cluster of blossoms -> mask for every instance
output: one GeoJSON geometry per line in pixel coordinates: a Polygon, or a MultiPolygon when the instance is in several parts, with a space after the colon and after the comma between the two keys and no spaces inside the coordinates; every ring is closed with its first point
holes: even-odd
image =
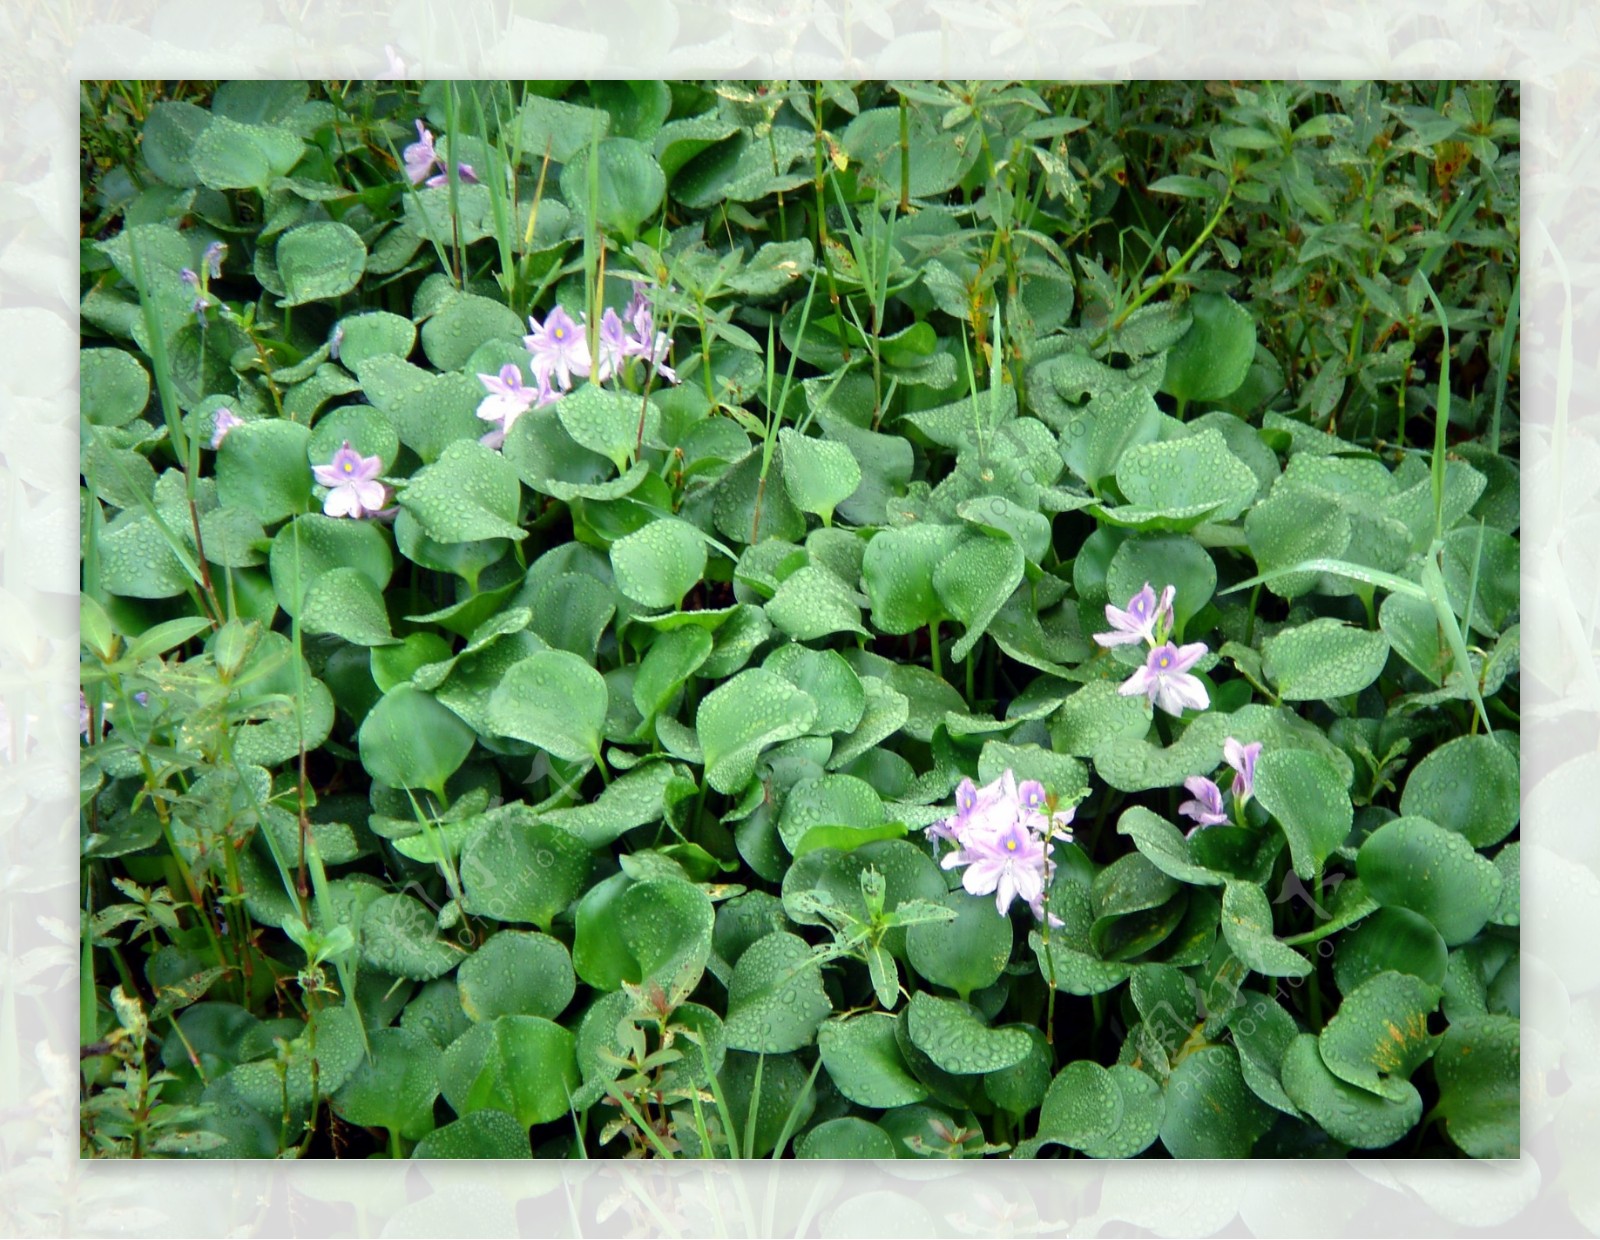
{"type": "MultiPolygon", "coordinates": [[[[945,840],[957,846],[941,859],[944,870],[964,866],[963,888],[972,895],[995,894],[997,911],[1006,915],[1013,900],[1020,897],[1040,921],[1045,920],[1044,896],[1054,874],[1055,863],[1050,854],[1054,839],[1071,839],[1072,808],[1052,810],[1043,785],[1034,780],[1017,781],[1010,769],[981,789],[965,778],[956,789],[956,812],[925,829],[930,840],[945,840]]],[[[1051,914],[1051,925],[1061,923],[1051,914]]]]}
{"type": "MultiPolygon", "coordinates": [[[[408,176],[412,184],[424,183],[428,188],[435,188],[445,185],[448,180],[445,162],[435,149],[433,133],[426,128],[421,120],[416,120],[418,141],[406,146],[402,153],[408,176]]],[[[458,162],[456,166],[459,181],[475,185],[479,180],[470,164],[458,162]]]]}
{"type": "Polygon", "coordinates": [[[598,384],[628,373],[636,360],[670,383],[678,382],[675,372],[665,364],[671,341],[667,334],[656,329],[653,312],[643,286],[635,283],[632,299],[622,315],[608,307],[602,315],[596,340],[590,342],[587,321],[576,321],[560,306],[553,308],[542,322],[530,315],[530,334],[524,338],[534,383],[526,384],[520,366],[507,363],[496,375],[478,374],[488,393],[477,409],[478,416],[496,427],[481,439],[488,447],[499,448],[516,420],[530,409],[550,405],[572,389],[574,378],[590,378],[598,384]]]}
{"type": "Polygon", "coordinates": [[[1204,642],[1176,646],[1169,640],[1173,619],[1174,586],[1166,586],[1158,600],[1148,581],[1123,610],[1107,603],[1105,613],[1113,631],[1094,634],[1094,640],[1104,648],[1145,642],[1150,648],[1144,665],[1136,670],[1118,689],[1125,696],[1146,695],[1152,704],[1177,717],[1187,707],[1202,710],[1210,705],[1205,685],[1189,671],[1208,651],[1204,642]]]}
{"type": "MultiPolygon", "coordinates": [[[[1194,819],[1196,825],[1188,831],[1189,836],[1204,826],[1229,822],[1229,817],[1225,809],[1221,789],[1212,779],[1202,776],[1192,776],[1185,780],[1185,788],[1193,798],[1180,805],[1179,812],[1194,819]]],[[[1230,736],[1224,742],[1224,759],[1234,772],[1231,789],[1235,807],[1240,811],[1252,795],[1256,762],[1262,747],[1261,742],[1243,743],[1230,736]]]]}

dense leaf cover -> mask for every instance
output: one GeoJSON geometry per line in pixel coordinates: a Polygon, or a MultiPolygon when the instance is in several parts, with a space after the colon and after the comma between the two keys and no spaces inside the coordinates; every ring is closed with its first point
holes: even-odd
{"type": "Polygon", "coordinates": [[[591,83],[85,83],[82,261],[83,1149],[98,1156],[411,1156],[1188,1157],[1517,1155],[1519,1070],[1518,93],[1514,84],[591,83]]]}

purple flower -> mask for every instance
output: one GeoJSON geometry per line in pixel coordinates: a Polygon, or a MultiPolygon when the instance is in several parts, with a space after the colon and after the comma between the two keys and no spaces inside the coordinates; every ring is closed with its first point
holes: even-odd
{"type": "Polygon", "coordinates": [[[621,371],[629,355],[629,348],[632,343],[622,319],[614,309],[607,308],[602,315],[599,334],[598,368],[595,375],[596,381],[603,382],[621,371]]]}
{"type": "Polygon", "coordinates": [[[324,514],[335,517],[362,517],[375,514],[382,508],[387,497],[387,488],[376,480],[382,469],[380,456],[365,457],[352,449],[349,441],[344,441],[329,464],[313,466],[313,474],[318,483],[331,489],[324,502],[324,514]]]}
{"type": "Polygon", "coordinates": [[[1230,736],[1224,742],[1224,755],[1226,763],[1236,771],[1232,786],[1233,795],[1241,804],[1252,796],[1256,762],[1262,748],[1262,742],[1243,744],[1230,736]]]}
{"type": "Polygon", "coordinates": [[[1204,643],[1192,643],[1179,647],[1167,642],[1150,650],[1145,664],[1134,672],[1119,688],[1119,693],[1128,696],[1144,693],[1152,704],[1175,716],[1181,715],[1185,707],[1204,709],[1209,706],[1209,698],[1203,683],[1188,670],[1208,652],[1204,643]]]}
{"type": "Polygon", "coordinates": [[[1047,815],[1048,797],[1038,781],[1025,781],[1019,786],[1012,771],[1008,770],[982,789],[964,778],[956,790],[956,813],[927,827],[929,839],[944,839],[957,846],[940,861],[944,869],[966,866],[962,886],[973,895],[995,894],[997,909],[1004,915],[1014,899],[1022,899],[1042,922],[1047,918],[1053,926],[1061,923],[1044,908],[1044,894],[1054,873],[1054,863],[1049,855],[1054,831],[1072,820],[1071,808],[1047,815]]]}
{"type": "Polygon", "coordinates": [[[228,246],[220,241],[214,241],[206,247],[203,257],[210,279],[220,278],[221,274],[222,263],[228,251],[228,246]]]}
{"type": "Polygon", "coordinates": [[[1174,587],[1170,585],[1164,588],[1159,602],[1150,584],[1146,582],[1141,590],[1131,598],[1125,611],[1107,603],[1105,610],[1107,620],[1114,627],[1112,632],[1094,634],[1094,640],[1102,646],[1109,647],[1145,642],[1156,644],[1158,629],[1171,622],[1174,587]]]}
{"type": "MultiPolygon", "coordinates": [[[[461,182],[469,184],[478,184],[478,179],[471,165],[459,161],[456,166],[458,178],[461,182]]],[[[428,178],[425,183],[428,188],[438,188],[448,184],[448,172],[440,172],[428,178]]]]}
{"type": "Polygon", "coordinates": [[[551,310],[542,325],[530,315],[529,322],[532,333],[524,338],[524,344],[532,355],[534,375],[556,380],[563,391],[570,389],[573,375],[587,376],[591,370],[585,327],[574,322],[564,309],[558,306],[551,310]]]}
{"type": "Polygon", "coordinates": [[[1181,804],[1178,812],[1194,819],[1197,825],[1189,831],[1189,835],[1203,826],[1225,823],[1229,820],[1223,806],[1222,794],[1217,784],[1204,776],[1192,776],[1185,780],[1184,785],[1193,798],[1181,804]]]}
{"type": "Polygon", "coordinates": [[[1025,780],[1018,786],[1018,801],[1024,809],[1035,812],[1042,811],[1047,803],[1047,795],[1041,782],[1034,780],[1025,780]]]}
{"type": "Polygon", "coordinates": [[[434,146],[434,137],[419,118],[415,123],[419,141],[406,146],[402,152],[407,174],[412,184],[418,184],[424,181],[440,161],[434,146]]]}
{"type": "Polygon", "coordinates": [[[198,289],[200,283],[198,274],[192,269],[185,267],[180,270],[179,274],[181,281],[190,287],[198,289]]]}
{"type": "Polygon", "coordinates": [[[654,325],[653,312],[642,284],[635,283],[633,297],[624,314],[633,331],[626,339],[623,349],[625,357],[643,359],[656,373],[672,383],[679,382],[675,372],[664,364],[672,343],[665,332],[657,332],[654,325]]]}
{"type": "Polygon", "coordinates": [[[514,364],[509,363],[502,367],[498,375],[478,374],[479,378],[489,393],[478,406],[477,417],[498,424],[496,429],[483,436],[480,442],[492,448],[500,448],[516,420],[530,408],[551,403],[556,397],[549,387],[547,376],[541,375],[536,387],[531,388],[523,383],[521,369],[514,364]]]}
{"type": "Polygon", "coordinates": [[[980,789],[969,779],[963,778],[956,789],[956,813],[933,824],[926,830],[930,838],[947,840],[958,845],[962,837],[976,826],[981,829],[985,823],[985,816],[996,810],[1002,817],[1006,812],[1006,792],[1003,776],[980,789]]]}
{"type": "Polygon", "coordinates": [[[941,863],[946,870],[962,864],[967,867],[962,877],[963,888],[973,895],[995,894],[997,911],[1004,916],[1018,896],[1031,906],[1038,902],[1041,908],[1046,876],[1046,852],[1044,842],[1018,818],[994,833],[970,832],[961,847],[947,855],[941,863]]]}
{"type": "Polygon", "coordinates": [[[239,417],[226,407],[219,407],[215,413],[213,424],[213,435],[210,442],[210,446],[214,451],[219,448],[229,431],[236,427],[244,424],[244,420],[239,417]]]}

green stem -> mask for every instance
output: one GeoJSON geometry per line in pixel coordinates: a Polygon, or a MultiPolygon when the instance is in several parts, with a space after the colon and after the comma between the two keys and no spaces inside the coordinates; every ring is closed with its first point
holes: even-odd
{"type": "Polygon", "coordinates": [[[1116,318],[1106,334],[1119,329],[1131,314],[1142,306],[1183,272],[1218,225],[1230,205],[1234,186],[1231,178],[1216,212],[1190,247],[1162,276],[1133,299],[1116,318]]]}

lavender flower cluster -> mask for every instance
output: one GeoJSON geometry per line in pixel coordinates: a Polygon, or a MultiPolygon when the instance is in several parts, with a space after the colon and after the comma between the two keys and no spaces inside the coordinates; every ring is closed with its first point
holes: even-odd
{"type": "Polygon", "coordinates": [[[637,360],[669,382],[677,383],[677,374],[665,364],[671,343],[667,334],[656,329],[653,310],[643,285],[634,284],[632,299],[622,315],[608,307],[601,317],[597,339],[590,342],[587,321],[574,321],[562,307],[554,307],[542,322],[529,316],[530,334],[524,338],[534,382],[532,387],[524,383],[521,366],[508,362],[497,375],[482,374],[478,376],[488,392],[477,412],[479,417],[496,425],[480,442],[498,450],[517,419],[530,409],[547,406],[571,390],[575,378],[590,378],[598,384],[629,373],[637,360]]]}
{"type": "MultiPolygon", "coordinates": [[[[1033,779],[1018,783],[1010,769],[980,789],[964,778],[956,790],[956,812],[925,829],[929,840],[943,840],[956,845],[940,861],[945,870],[965,866],[961,884],[972,895],[995,895],[997,912],[1005,916],[1013,900],[1020,898],[1040,921],[1046,920],[1045,893],[1054,875],[1055,863],[1050,853],[1056,839],[1071,841],[1072,807],[1055,808],[1041,783],[1033,779]]],[[[1051,925],[1061,924],[1052,914],[1051,925]]]]}

